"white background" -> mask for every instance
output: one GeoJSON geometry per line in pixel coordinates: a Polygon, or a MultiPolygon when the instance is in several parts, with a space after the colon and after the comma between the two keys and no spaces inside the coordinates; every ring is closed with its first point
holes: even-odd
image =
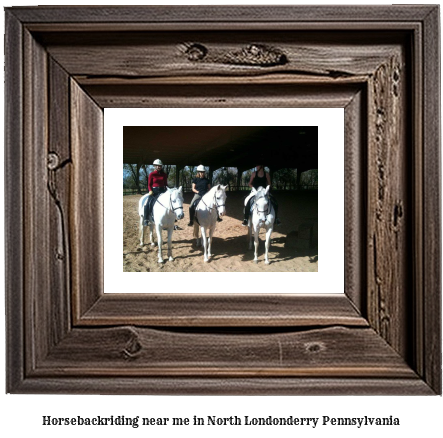
{"type": "MultiPolygon", "coordinates": [[[[180,293],[195,293],[195,281],[211,285],[211,293],[226,293],[226,285],[244,293],[272,292],[278,284],[284,284],[288,287],[279,287],[279,293],[344,293],[344,110],[340,108],[205,108],[154,108],[150,109],[105,109],[104,201],[105,207],[105,267],[104,280],[106,293],[126,292],[131,293],[137,292],[146,293],[155,281],[181,285],[180,293]],[[204,272],[182,273],[151,272],[147,273],[123,272],[122,256],[123,246],[123,206],[118,199],[122,192],[123,126],[169,126],[177,124],[181,126],[195,126],[196,119],[203,126],[318,126],[319,138],[318,144],[319,158],[319,192],[318,196],[319,216],[319,272],[272,272],[256,274],[231,272],[225,273],[204,272]],[[259,278],[260,287],[248,288],[259,278]]],[[[228,192],[226,207],[228,212],[243,206],[230,204],[228,192]]],[[[156,248],[145,256],[157,259],[157,246],[156,248]]],[[[180,225],[186,227],[188,211],[180,225]]],[[[179,238],[179,230],[173,233],[173,241],[179,238]]],[[[217,246],[213,245],[212,253],[217,254],[217,246]]],[[[171,293],[166,287],[158,292],[171,293]]],[[[292,219],[286,216],[283,221],[288,222],[292,219]]],[[[138,221],[132,225],[138,229],[138,221]]],[[[274,145],[269,146],[270,155],[274,145]]],[[[222,237],[216,230],[215,236],[222,237]]],[[[253,151],[251,151],[251,161],[253,162],[253,151]]],[[[245,238],[245,252],[248,244],[245,238]]],[[[196,262],[204,263],[202,258],[196,262]]]]}
{"type": "MultiPolygon", "coordinates": [[[[250,397],[244,397],[138,396],[76,396],[54,395],[0,395],[0,432],[4,437],[22,436],[45,437],[94,437],[104,434],[108,437],[154,436],[209,437],[243,436],[268,437],[276,434],[280,437],[308,436],[349,437],[372,437],[376,434],[381,437],[403,436],[441,436],[443,429],[441,419],[443,404],[441,397],[250,397]],[[41,426],[42,415],[62,416],[79,415],[87,416],[100,415],[112,415],[168,416],[219,415],[282,416],[287,415],[316,417],[324,415],[335,416],[382,416],[393,415],[400,418],[401,427],[358,428],[354,427],[305,428],[265,427],[258,428],[218,427],[193,427],[176,429],[170,428],[105,428],[80,428],[75,427],[51,428],[41,426]]],[[[337,2],[318,1],[311,4],[356,4],[357,0],[351,1],[341,0],[337,2]]],[[[0,197],[4,200],[3,183],[3,163],[0,163],[0,197]]],[[[4,331],[4,300],[0,300],[2,308],[0,312],[0,328],[4,331]]],[[[0,371],[0,392],[4,391],[4,359],[0,371]]],[[[269,4],[271,1],[241,0],[240,4],[269,4]]],[[[32,5],[29,1],[12,1],[3,5],[32,5]]],[[[4,336],[0,336],[0,355],[5,358],[4,336]]],[[[0,263],[0,284],[4,285],[4,264],[0,263]]],[[[364,4],[389,4],[389,2],[365,0],[364,4]]],[[[279,0],[278,4],[296,4],[299,2],[279,0]]],[[[0,209],[0,223],[4,224],[4,210],[0,209]]],[[[115,2],[106,0],[93,3],[107,5],[115,2]]],[[[52,2],[45,0],[45,4],[60,4],[60,1],[52,2]]],[[[3,247],[4,232],[0,236],[0,243],[3,247]]],[[[130,4],[149,4],[134,1],[130,4]]],[[[170,4],[167,2],[155,2],[155,4],[170,4]]],[[[229,1],[216,4],[233,4],[229,1]]],[[[1,161],[4,155],[0,152],[1,161]]]]}

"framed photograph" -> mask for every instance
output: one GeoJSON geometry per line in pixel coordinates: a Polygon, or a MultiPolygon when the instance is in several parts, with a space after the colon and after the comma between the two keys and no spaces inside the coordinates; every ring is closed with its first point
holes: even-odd
{"type": "MultiPolygon", "coordinates": [[[[293,125],[299,111],[237,108],[191,109],[178,110],[154,109],[147,111],[149,123],[153,122],[157,113],[159,120],[176,120],[177,113],[182,114],[180,121],[189,114],[190,120],[202,123],[207,114],[207,121],[223,123],[225,126],[144,126],[111,124],[123,133],[123,215],[123,268],[125,272],[218,272],[222,273],[243,272],[318,272],[318,126],[293,125]],[[285,113],[290,124],[273,126],[266,117],[273,114],[275,118],[285,113]],[[255,119],[261,116],[261,125],[247,126],[245,120],[255,119]],[[139,221],[152,215],[152,222],[148,229],[139,221]],[[169,252],[158,253],[161,237],[169,252]],[[234,125],[235,120],[242,120],[243,126],[234,125]],[[251,165],[258,160],[267,164],[251,165]],[[171,250],[167,240],[171,236],[171,250]],[[255,252],[255,234],[258,246],[255,252]]],[[[337,119],[339,148],[334,148],[330,141],[324,151],[334,158],[343,154],[343,110],[337,109],[337,118],[331,117],[330,126],[337,119]]],[[[327,166],[331,177],[343,197],[343,178],[337,178],[332,166],[327,166]]],[[[244,289],[269,293],[270,289],[262,284],[254,288],[247,286],[255,281],[250,277],[244,289]]],[[[189,284],[194,292],[213,290],[201,284],[198,288],[192,279],[189,284]]],[[[333,233],[337,240],[327,247],[338,246],[341,250],[343,234],[333,233]]],[[[119,169],[104,168],[110,179],[115,179],[119,169]]],[[[121,265],[121,251],[114,250],[116,262],[121,265]]],[[[115,211],[115,202],[111,201],[109,216],[115,211]]],[[[110,241],[116,226],[104,227],[110,230],[110,241]]],[[[112,186],[109,196],[112,200],[116,192],[112,186]]],[[[343,208],[338,207],[339,217],[343,218],[343,208]]],[[[223,280],[214,282],[222,287],[223,280]]],[[[129,118],[139,110],[129,112],[129,118]]],[[[215,283],[206,275],[209,284],[215,283]]],[[[343,220],[338,230],[343,231],[343,220]]],[[[105,180],[105,196],[108,189],[105,180]]]]}
{"type": "MultiPolygon", "coordinates": [[[[153,7],[30,7],[6,9],[5,129],[5,196],[7,332],[7,393],[227,394],[422,394],[441,394],[441,344],[440,93],[439,6],[393,6],[153,7]],[[343,116],[343,142],[336,148],[343,158],[329,163],[341,184],[328,188],[341,197],[343,265],[315,294],[308,286],[291,289],[286,273],[275,273],[277,284],[290,292],[248,293],[221,272],[217,281],[227,281],[224,293],[138,293],[125,283],[117,293],[109,293],[106,270],[106,159],[114,153],[103,137],[107,108],[236,110],[241,109],[341,109],[343,116]]],[[[272,273],[255,272],[259,282],[272,273]]],[[[181,126],[177,117],[166,125],[181,126]]],[[[327,236],[318,245],[329,246],[327,236]]],[[[121,205],[121,185],[116,201],[121,205]]],[[[115,231],[121,241],[121,225],[115,231]]]]}
{"type": "MultiPolygon", "coordinates": [[[[133,109],[107,108],[104,113],[104,209],[106,220],[104,231],[104,292],[168,293],[223,294],[232,284],[239,293],[259,294],[330,293],[328,286],[333,278],[338,291],[344,291],[344,137],[344,110],[340,108],[165,108],[133,109]],[[169,214],[172,237],[171,256],[173,260],[168,260],[166,247],[167,231],[163,229],[163,263],[158,263],[158,230],[153,226],[152,238],[148,228],[141,228],[140,203],[148,200],[149,176],[156,176],[152,163],[161,156],[163,165],[160,173],[165,175],[169,189],[181,187],[183,210],[178,207],[169,214]],[[191,182],[195,181],[198,166],[185,165],[195,159],[206,164],[202,177],[206,188],[220,184],[225,187],[224,211],[222,220],[212,213],[213,243],[208,261],[204,263],[204,246],[194,235],[202,236],[198,221],[204,210],[200,207],[194,215],[198,218],[191,227],[191,203],[196,194],[191,191],[191,182]],[[264,169],[272,183],[272,206],[275,202],[280,225],[275,224],[274,210],[272,214],[273,227],[269,230],[268,265],[266,260],[267,229],[262,225],[258,238],[257,261],[255,255],[253,220],[258,214],[251,216],[251,228],[245,225],[245,202],[254,208],[253,192],[248,184],[256,180],[250,162],[262,158],[267,164],[264,169]],[[122,191],[120,180],[123,156],[123,206],[116,204],[116,194],[122,191]],[[323,261],[319,276],[318,261],[319,247],[323,261]],[[182,126],[170,126],[171,120],[179,120],[182,126]],[[115,232],[118,228],[123,230],[123,249],[121,235],[115,232]],[[220,166],[220,159],[233,166],[220,166]],[[165,287],[152,287],[166,281],[165,287]],[[318,190],[319,181],[323,181],[322,188],[318,190]],[[258,277],[254,273],[266,274],[258,277]],[[201,126],[193,126],[198,121],[201,126]]],[[[174,193],[167,191],[157,205],[158,212],[166,212],[174,193]]],[[[201,205],[211,208],[214,197],[209,191],[201,205]]]]}

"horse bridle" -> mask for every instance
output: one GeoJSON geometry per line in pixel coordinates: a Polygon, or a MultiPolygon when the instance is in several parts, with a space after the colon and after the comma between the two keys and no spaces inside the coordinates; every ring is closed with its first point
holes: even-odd
{"type": "Polygon", "coordinates": [[[262,211],[258,209],[257,201],[256,200],[255,209],[256,209],[257,213],[265,213],[265,217],[267,218],[270,214],[271,212],[271,203],[270,198],[266,198],[266,195],[262,196],[267,200],[268,204],[267,212],[264,210],[262,211]]]}
{"type": "MultiPolygon", "coordinates": [[[[174,208],[172,204],[172,193],[170,196],[170,209],[168,210],[172,210],[175,214],[175,210],[182,208],[184,214],[184,209],[183,205],[178,207],[176,207],[174,208]]],[[[164,208],[167,210],[167,208],[157,199],[156,203],[157,202],[164,208]]]]}
{"type": "MultiPolygon", "coordinates": [[[[214,192],[214,202],[216,206],[217,210],[219,207],[223,207],[226,205],[224,204],[217,204],[216,195],[214,192]]],[[[214,209],[214,207],[209,207],[204,201],[202,196],[201,200],[206,207],[210,210],[214,209]]]]}

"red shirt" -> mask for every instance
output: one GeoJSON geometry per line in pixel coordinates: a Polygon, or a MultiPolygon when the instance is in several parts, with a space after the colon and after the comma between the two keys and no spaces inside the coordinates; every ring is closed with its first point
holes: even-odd
{"type": "Polygon", "coordinates": [[[151,191],[153,187],[163,187],[167,186],[167,177],[166,173],[162,171],[158,172],[159,171],[154,171],[149,174],[148,181],[148,190],[151,191]]]}

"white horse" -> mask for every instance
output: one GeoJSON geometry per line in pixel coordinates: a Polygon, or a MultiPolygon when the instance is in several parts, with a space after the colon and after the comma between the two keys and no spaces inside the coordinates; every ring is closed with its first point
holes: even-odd
{"type": "MultiPolygon", "coordinates": [[[[153,207],[153,212],[154,224],[149,222],[150,234],[150,240],[151,246],[155,245],[153,238],[153,228],[155,224],[158,243],[158,263],[163,263],[162,252],[162,230],[167,229],[168,233],[168,253],[169,261],[173,261],[172,252],[172,233],[174,229],[175,218],[180,219],[184,218],[183,202],[182,187],[171,189],[167,187],[167,191],[159,196],[153,207]]],[[[148,193],[139,200],[139,205],[138,209],[140,218],[140,246],[144,246],[144,207],[148,198],[148,193]]]]}
{"type": "Polygon", "coordinates": [[[204,250],[204,261],[208,262],[210,257],[212,257],[211,251],[212,241],[212,237],[215,230],[217,218],[217,211],[220,216],[225,215],[226,187],[219,184],[212,188],[202,197],[195,210],[194,223],[194,236],[197,246],[200,246],[202,239],[204,250]],[[201,241],[199,236],[199,228],[201,230],[201,241]],[[206,231],[208,231],[208,240],[206,237],[206,231]]]}
{"type": "Polygon", "coordinates": [[[248,200],[251,196],[255,196],[255,201],[248,223],[248,232],[249,250],[252,250],[252,232],[254,232],[254,244],[255,248],[254,257],[254,262],[258,264],[258,256],[259,236],[260,228],[263,227],[266,229],[265,256],[265,264],[270,264],[268,255],[270,244],[271,236],[275,219],[275,212],[270,200],[269,195],[270,185],[265,188],[259,187],[258,189],[252,188],[251,194],[245,199],[245,207],[248,200]]]}

